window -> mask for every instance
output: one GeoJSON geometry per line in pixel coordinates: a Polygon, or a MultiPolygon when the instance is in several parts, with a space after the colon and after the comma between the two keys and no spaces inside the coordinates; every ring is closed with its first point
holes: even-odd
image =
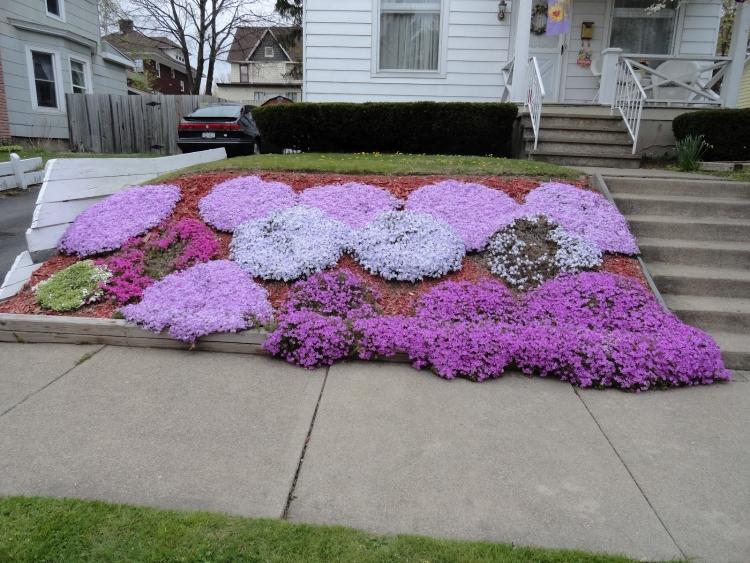
{"type": "Polygon", "coordinates": [[[291,91],[286,93],[286,97],[291,100],[294,101],[298,101],[299,92],[291,91]]]}
{"type": "Polygon", "coordinates": [[[184,92],[185,90],[184,80],[180,80],[180,88],[181,92],[184,92]]]}
{"type": "Polygon", "coordinates": [[[263,102],[266,98],[266,93],[262,91],[258,91],[254,92],[254,101],[257,102],[263,102]]]}
{"type": "Polygon", "coordinates": [[[155,66],[156,76],[160,78],[161,76],[161,66],[159,62],[155,62],[155,66]]]}
{"type": "Polygon", "coordinates": [[[380,9],[379,70],[431,71],[435,72],[439,70],[439,61],[441,26],[441,0],[381,0],[380,9]]]}
{"type": "Polygon", "coordinates": [[[70,58],[71,80],[73,93],[88,93],[90,89],[90,83],[88,63],[82,60],[70,58]]]}
{"type": "Polygon", "coordinates": [[[244,83],[248,83],[249,81],[249,70],[248,65],[240,65],[239,70],[239,77],[240,82],[244,83]]]}
{"type": "Polygon", "coordinates": [[[172,67],[170,67],[171,74],[171,78],[174,79],[175,79],[175,69],[172,67]]]}
{"type": "Polygon", "coordinates": [[[48,15],[57,19],[64,20],[64,0],[45,0],[46,4],[46,11],[48,15]]]}
{"type": "Polygon", "coordinates": [[[143,59],[137,58],[138,59],[134,59],[134,64],[136,72],[143,72],[144,68],[143,63],[143,59]]]}
{"type": "Polygon", "coordinates": [[[264,56],[267,58],[273,58],[274,56],[274,47],[272,46],[266,46],[264,49],[264,56]]]}
{"type": "Polygon", "coordinates": [[[54,53],[34,50],[27,51],[30,62],[32,89],[32,104],[35,109],[59,109],[59,92],[58,92],[60,81],[58,77],[58,60],[54,53]]]}
{"type": "Polygon", "coordinates": [[[610,47],[622,48],[625,53],[636,54],[670,54],[676,19],[675,9],[665,8],[653,14],[644,10],[653,3],[653,0],[615,0],[610,43],[610,47]]]}

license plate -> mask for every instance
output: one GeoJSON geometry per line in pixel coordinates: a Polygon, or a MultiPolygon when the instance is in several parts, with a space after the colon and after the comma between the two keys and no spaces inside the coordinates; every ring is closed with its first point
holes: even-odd
{"type": "Polygon", "coordinates": [[[202,134],[202,138],[207,139],[213,139],[216,137],[216,133],[214,132],[203,132],[202,134]]]}

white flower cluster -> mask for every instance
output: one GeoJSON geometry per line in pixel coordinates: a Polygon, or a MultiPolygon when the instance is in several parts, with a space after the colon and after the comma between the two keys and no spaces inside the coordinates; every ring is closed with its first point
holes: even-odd
{"type": "Polygon", "coordinates": [[[354,257],[370,272],[389,280],[416,282],[426,277],[440,277],[452,271],[459,270],[466,251],[464,243],[451,227],[428,214],[412,211],[389,211],[381,214],[373,221],[354,234],[353,247],[354,257]]]}
{"type": "Polygon", "coordinates": [[[581,237],[568,232],[558,225],[541,216],[528,216],[522,218],[495,234],[490,240],[487,250],[488,265],[491,271],[502,278],[510,285],[519,290],[529,289],[538,285],[562,272],[576,272],[597,267],[602,263],[602,253],[596,245],[581,237]]]}
{"type": "Polygon", "coordinates": [[[252,276],[270,280],[290,281],[322,270],[336,263],[348,245],[351,238],[351,230],[344,224],[327,216],[324,212],[315,208],[300,205],[276,211],[267,217],[246,222],[236,227],[231,245],[231,258],[252,276]]]}

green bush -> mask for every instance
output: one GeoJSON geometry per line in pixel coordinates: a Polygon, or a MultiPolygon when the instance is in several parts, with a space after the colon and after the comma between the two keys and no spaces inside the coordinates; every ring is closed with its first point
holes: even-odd
{"type": "Polygon", "coordinates": [[[104,268],[96,265],[90,260],[85,260],[73,264],[36,285],[34,290],[38,304],[44,308],[59,312],[78,309],[85,304],[94,302],[104,294],[99,285],[110,277],[110,273],[104,268]]]}
{"type": "Polygon", "coordinates": [[[513,127],[518,110],[516,105],[501,103],[465,103],[416,102],[412,103],[300,103],[259,108],[251,111],[262,135],[264,152],[279,152],[287,147],[308,152],[368,152],[427,154],[483,155],[506,156],[510,154],[513,127]]]}
{"type": "Polygon", "coordinates": [[[750,160],[750,109],[718,109],[716,110],[704,110],[682,114],[673,120],[673,132],[678,141],[691,135],[695,137],[702,136],[710,147],[702,158],[707,161],[739,161],[750,160]]]}
{"type": "Polygon", "coordinates": [[[705,141],[703,135],[688,135],[676,141],[676,147],[678,167],[684,171],[693,171],[699,169],[699,163],[707,151],[710,150],[710,146],[705,141]]]}

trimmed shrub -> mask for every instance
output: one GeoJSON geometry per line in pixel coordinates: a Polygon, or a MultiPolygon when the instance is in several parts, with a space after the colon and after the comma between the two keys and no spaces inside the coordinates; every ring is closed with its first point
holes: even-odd
{"type": "Polygon", "coordinates": [[[285,148],[294,148],[305,151],[322,152],[392,152],[438,154],[481,155],[509,156],[513,126],[518,110],[516,105],[502,103],[422,102],[407,103],[301,103],[266,107],[253,110],[252,114],[262,134],[264,149],[269,152],[279,152],[285,148]]]}
{"type": "Polygon", "coordinates": [[[673,120],[673,132],[678,141],[690,135],[697,137],[702,135],[705,141],[710,147],[702,158],[707,161],[737,161],[750,160],[750,109],[719,109],[715,110],[704,110],[682,114],[673,120]]]}

